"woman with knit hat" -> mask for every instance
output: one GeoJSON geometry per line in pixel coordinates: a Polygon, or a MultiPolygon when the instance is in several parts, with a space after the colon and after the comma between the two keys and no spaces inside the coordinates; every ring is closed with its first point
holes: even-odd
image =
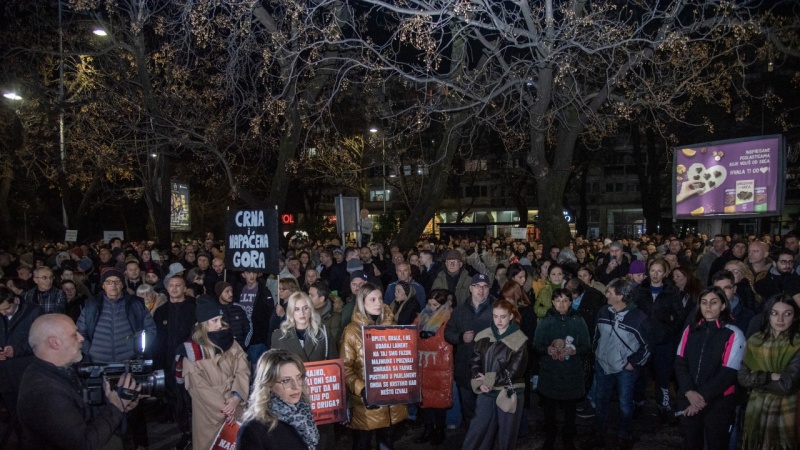
{"type": "Polygon", "coordinates": [[[222,320],[223,312],[218,302],[208,295],[201,295],[197,301],[196,315],[197,320],[191,340],[184,343],[181,349],[182,357],[176,369],[176,375],[179,383],[184,382],[186,387],[192,398],[192,442],[194,450],[204,450],[209,449],[217,433],[225,421],[231,422],[240,418],[249,393],[250,367],[243,349],[235,340],[227,323],[222,320]]]}

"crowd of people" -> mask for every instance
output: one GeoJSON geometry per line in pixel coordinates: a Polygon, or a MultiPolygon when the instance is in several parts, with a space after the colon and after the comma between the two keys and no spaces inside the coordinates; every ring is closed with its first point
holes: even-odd
{"type": "Polygon", "coordinates": [[[513,449],[530,430],[532,407],[544,411],[543,448],[631,448],[635,441],[632,425],[646,410],[655,411],[664,426],[680,426],[685,449],[798,449],[800,369],[800,259],[797,233],[780,236],[645,236],[616,240],[575,238],[562,247],[501,237],[422,239],[411,250],[372,242],[290,242],[279,259],[280,273],[234,272],[225,268],[225,247],[212,236],[159,248],[148,242],[124,242],[119,239],[87,245],[58,244],[0,249],[0,327],[0,368],[3,401],[22,444],[30,448],[77,448],[79,443],[121,439],[127,448],[147,448],[147,413],[138,405],[137,386],[125,375],[117,388],[104,384],[105,404],[52,410],[43,399],[56,396],[52,404],[72,405],[83,384],[72,367],[76,363],[102,365],[148,356],[165,374],[164,416],[175,423],[182,436],[176,448],[208,449],[222,424],[240,421],[239,448],[335,448],[343,434],[349,434],[354,449],[392,448],[407,419],[422,425],[414,442],[447,446],[449,429],[464,428],[464,449],[513,449]],[[369,404],[365,389],[363,327],[396,324],[417,326],[421,402],[404,405],[369,404]],[[342,358],[350,412],[345,425],[314,425],[305,380],[305,363],[342,358]],[[594,434],[576,443],[576,419],[593,420],[594,434]],[[618,420],[610,421],[613,395],[618,398],[618,420]]]}

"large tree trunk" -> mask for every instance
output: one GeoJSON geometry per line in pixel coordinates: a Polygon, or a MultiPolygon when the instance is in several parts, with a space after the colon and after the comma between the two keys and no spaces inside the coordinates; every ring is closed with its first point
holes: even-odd
{"type": "Polygon", "coordinates": [[[0,241],[9,244],[13,243],[15,237],[11,225],[11,213],[9,203],[12,182],[14,175],[10,161],[6,157],[4,162],[0,168],[0,241]]]}
{"type": "Polygon", "coordinates": [[[641,128],[637,122],[630,122],[631,132],[632,155],[636,169],[640,188],[641,202],[647,233],[651,233],[658,229],[658,225],[661,218],[661,200],[663,193],[664,185],[661,178],[663,170],[662,161],[656,147],[656,136],[652,127],[645,125],[645,142],[642,142],[641,128]],[[647,157],[647,165],[644,160],[645,152],[647,157]]]}
{"type": "Polygon", "coordinates": [[[447,190],[452,161],[460,145],[461,139],[461,128],[469,115],[465,111],[449,117],[445,130],[445,137],[439,145],[434,163],[430,168],[431,178],[427,187],[427,194],[424,201],[418,202],[410,212],[408,218],[393,239],[392,243],[404,248],[412,248],[427,224],[434,216],[447,190]]]}
{"type": "Polygon", "coordinates": [[[143,183],[144,189],[144,197],[156,235],[156,241],[160,248],[168,247],[171,242],[170,215],[171,213],[171,194],[169,166],[168,158],[163,155],[153,158],[148,158],[147,170],[148,174],[143,183]]]}

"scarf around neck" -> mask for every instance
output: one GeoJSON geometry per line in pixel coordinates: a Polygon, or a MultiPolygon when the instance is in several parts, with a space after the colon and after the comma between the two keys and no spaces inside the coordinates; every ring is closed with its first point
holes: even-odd
{"type": "Polygon", "coordinates": [[[270,393],[269,409],[280,421],[284,422],[294,428],[306,444],[309,450],[315,450],[320,438],[319,432],[314,422],[309,404],[302,398],[297,404],[293,405],[285,402],[278,396],[274,393],[270,393]]]}
{"type": "Polygon", "coordinates": [[[508,336],[509,336],[520,329],[518,325],[512,320],[506,330],[503,334],[499,334],[499,330],[493,322],[491,325],[491,329],[494,336],[497,341],[499,341],[508,336]]]}
{"type": "Polygon", "coordinates": [[[218,331],[212,332],[208,332],[208,337],[211,342],[216,346],[222,349],[223,352],[229,350],[233,344],[234,340],[233,334],[230,329],[224,329],[218,331]]]}
{"type": "Polygon", "coordinates": [[[763,333],[759,332],[749,338],[745,350],[744,361],[748,368],[753,371],[764,371],[774,373],[782,373],[793,357],[800,349],[800,337],[795,337],[794,342],[790,343],[787,332],[781,333],[777,338],[773,337],[766,339],[763,333]]]}
{"type": "Polygon", "coordinates": [[[426,306],[424,310],[420,313],[418,321],[418,328],[422,331],[436,333],[443,324],[449,319],[451,312],[450,303],[448,302],[442,305],[435,311],[431,311],[429,307],[426,306]]]}

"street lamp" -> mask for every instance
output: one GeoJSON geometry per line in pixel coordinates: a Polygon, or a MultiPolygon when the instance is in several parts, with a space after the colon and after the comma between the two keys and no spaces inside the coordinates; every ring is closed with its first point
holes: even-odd
{"type": "MultiPolygon", "coordinates": [[[[383,213],[386,214],[386,199],[387,195],[386,188],[386,175],[385,156],[385,152],[384,137],[385,136],[381,135],[382,149],[382,167],[383,189],[383,196],[382,194],[383,202],[383,213]]],[[[372,127],[369,131],[374,134],[378,132],[378,130],[376,127],[372,127]]]]}
{"type": "Polygon", "coordinates": [[[17,94],[18,93],[12,92],[5,92],[2,96],[10,100],[22,100],[22,97],[17,94]]]}

